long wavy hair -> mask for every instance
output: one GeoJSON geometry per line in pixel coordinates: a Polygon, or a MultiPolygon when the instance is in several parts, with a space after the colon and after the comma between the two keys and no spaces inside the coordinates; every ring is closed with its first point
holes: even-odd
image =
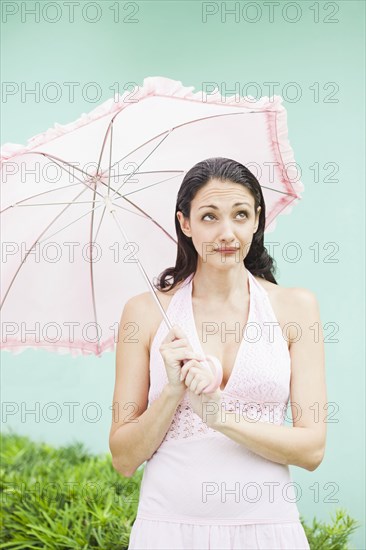
{"type": "Polygon", "coordinates": [[[191,239],[182,232],[176,212],[181,211],[185,218],[190,218],[191,203],[197,192],[212,179],[216,179],[241,184],[252,194],[255,204],[255,213],[261,205],[258,228],[254,235],[249,251],[243,262],[246,268],[255,276],[261,277],[277,285],[273,274],[276,270],[273,259],[268,253],[264,245],[265,213],[265,203],[260,184],[257,179],[249,169],[237,161],[228,158],[214,157],[198,162],[186,173],[178,192],[174,217],[177,239],[177,254],[175,266],[167,268],[157,277],[157,282],[153,285],[162,292],[171,290],[190,275],[196,273],[198,254],[191,239]]]}

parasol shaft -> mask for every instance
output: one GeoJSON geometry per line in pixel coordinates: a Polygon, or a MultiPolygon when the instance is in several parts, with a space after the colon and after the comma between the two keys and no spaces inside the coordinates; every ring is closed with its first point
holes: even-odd
{"type": "MultiPolygon", "coordinates": [[[[163,307],[147,274],[138,258],[137,257],[137,262],[141,272],[142,273],[152,292],[154,298],[161,312],[167,326],[169,330],[172,328],[172,324],[169,319],[163,307]]],[[[115,214],[116,209],[111,201],[108,196],[104,197],[106,204],[126,242],[126,243],[130,242],[124,230],[115,214]]]]}

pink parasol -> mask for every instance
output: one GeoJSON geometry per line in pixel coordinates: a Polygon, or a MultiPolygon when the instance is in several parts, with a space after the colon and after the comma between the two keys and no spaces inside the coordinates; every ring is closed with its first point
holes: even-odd
{"type": "Polygon", "coordinates": [[[266,232],[273,231],[278,214],[288,214],[299,199],[303,186],[299,180],[293,153],[288,140],[287,115],[280,96],[255,98],[196,93],[178,81],[160,77],[144,78],[143,86],[110,99],[70,124],[55,126],[29,140],[27,145],[7,143],[1,148],[1,226],[2,234],[1,319],[1,349],[17,353],[27,348],[44,349],[61,353],[101,355],[105,350],[113,351],[118,333],[118,323],[125,301],[149,287],[169,329],[171,325],[150,281],[167,267],[175,264],[176,242],[174,215],[177,193],[185,173],[197,162],[215,156],[232,158],[245,165],[255,174],[261,185],[266,205],[266,232]]]}

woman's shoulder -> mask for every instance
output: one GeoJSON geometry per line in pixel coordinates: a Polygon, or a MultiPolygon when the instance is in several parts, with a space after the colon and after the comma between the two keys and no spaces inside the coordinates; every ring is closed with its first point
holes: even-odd
{"type": "Polygon", "coordinates": [[[290,339],[293,339],[294,325],[305,326],[311,326],[314,321],[320,319],[319,305],[316,294],[311,289],[300,287],[286,287],[271,282],[259,277],[255,277],[256,281],[262,286],[267,293],[271,304],[276,316],[282,327],[289,324],[290,335],[290,339]]]}
{"type": "Polygon", "coordinates": [[[273,283],[267,280],[260,277],[255,276],[256,281],[264,288],[268,294],[274,297],[278,297],[286,300],[286,302],[301,301],[305,303],[316,300],[316,294],[309,289],[301,287],[285,287],[281,285],[273,283]]]}
{"type": "MultiPolygon", "coordinates": [[[[185,281],[180,281],[172,290],[160,291],[155,288],[155,293],[163,306],[169,303],[172,298],[176,292],[180,289],[184,282],[185,281]]],[[[138,301],[148,307],[153,304],[155,304],[155,300],[153,296],[151,291],[147,291],[142,293],[135,296],[136,301],[138,301]]]]}
{"type": "MultiPolygon", "coordinates": [[[[136,295],[130,299],[133,308],[142,312],[143,319],[145,324],[147,323],[146,332],[148,335],[148,339],[147,344],[150,350],[152,340],[162,320],[162,314],[150,290],[136,295]]],[[[155,292],[164,310],[167,311],[171,300],[175,294],[182,286],[184,281],[182,281],[175,286],[174,289],[162,292],[155,288],[155,292]]]]}

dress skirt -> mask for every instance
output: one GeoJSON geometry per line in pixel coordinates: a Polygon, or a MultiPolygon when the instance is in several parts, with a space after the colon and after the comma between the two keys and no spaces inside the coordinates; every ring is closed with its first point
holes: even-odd
{"type": "Polygon", "coordinates": [[[129,546],[130,550],[186,550],[190,549],[201,550],[209,549],[214,550],[252,550],[256,549],[265,550],[273,550],[286,549],[291,550],[300,549],[309,550],[309,545],[302,524],[298,522],[260,524],[232,525],[202,525],[177,523],[169,521],[139,519],[137,518],[132,528],[129,546]]]}

